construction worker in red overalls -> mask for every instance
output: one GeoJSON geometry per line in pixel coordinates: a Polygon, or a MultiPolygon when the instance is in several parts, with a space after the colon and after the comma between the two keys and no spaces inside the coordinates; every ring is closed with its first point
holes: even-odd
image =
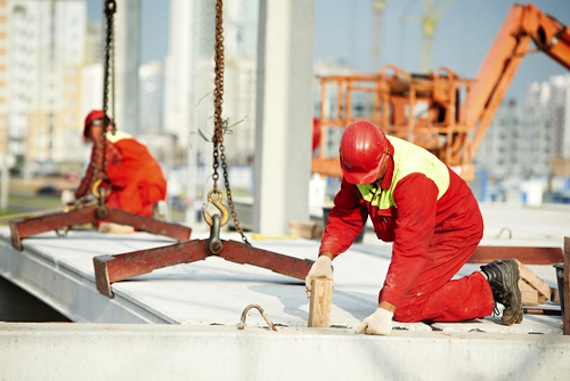
{"type": "Polygon", "coordinates": [[[103,150],[101,137],[104,128],[109,129],[113,122],[106,116],[102,110],[93,110],[86,116],[83,135],[85,139],[93,143],[91,158],[83,178],[74,195],[76,200],[89,195],[96,181],[100,179],[106,174],[106,179],[103,179],[109,188],[105,203],[106,207],[121,209],[134,214],[151,217],[153,212],[158,213],[158,206],[166,197],[167,183],[159,164],[146,147],[127,133],[120,131],[113,133],[109,131],[105,134],[106,138],[104,169],[102,169],[103,150]]]}
{"type": "Polygon", "coordinates": [[[340,159],[343,176],[340,190],[334,200],[334,206],[329,215],[319,250],[319,256],[306,278],[306,289],[310,296],[312,279],[320,278],[333,279],[331,261],[349,248],[370,216],[377,237],[386,242],[393,242],[391,262],[378,298],[378,304],[374,313],[364,319],[356,333],[390,335],[393,319],[402,322],[453,322],[489,316],[498,302],[504,305],[502,321],[506,326],[521,322],[523,317],[521,294],[518,287],[519,273],[517,260],[511,259],[493,262],[480,267],[482,271],[457,279],[451,279],[469,259],[483,236],[483,219],[477,202],[467,184],[445,164],[425,149],[398,138],[387,136],[375,125],[366,121],[356,121],[347,127],[341,139],[340,159]]]}

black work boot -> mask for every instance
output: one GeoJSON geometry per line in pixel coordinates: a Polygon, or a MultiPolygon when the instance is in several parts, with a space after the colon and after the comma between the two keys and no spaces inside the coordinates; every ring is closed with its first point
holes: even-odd
{"type": "Polygon", "coordinates": [[[521,293],[518,285],[519,277],[519,273],[518,262],[514,259],[507,259],[503,261],[496,260],[486,265],[481,266],[481,270],[486,274],[496,303],[500,303],[505,307],[501,319],[504,325],[511,325],[515,323],[521,323],[523,317],[523,313],[521,293]]]}

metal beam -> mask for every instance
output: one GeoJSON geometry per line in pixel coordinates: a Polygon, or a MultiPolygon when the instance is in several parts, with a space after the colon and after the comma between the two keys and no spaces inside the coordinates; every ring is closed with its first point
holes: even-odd
{"type": "Polygon", "coordinates": [[[469,263],[487,263],[497,259],[515,258],[524,264],[533,264],[537,265],[554,264],[559,263],[563,261],[563,255],[561,247],[540,247],[508,246],[478,246],[469,261],[469,263]]]}

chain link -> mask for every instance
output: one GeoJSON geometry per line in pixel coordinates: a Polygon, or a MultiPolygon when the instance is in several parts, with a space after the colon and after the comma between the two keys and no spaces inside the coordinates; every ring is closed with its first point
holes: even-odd
{"type": "MultiPolygon", "coordinates": [[[[105,116],[109,115],[108,110],[110,81],[112,85],[112,91],[113,113],[114,111],[114,101],[115,97],[114,90],[114,17],[116,10],[116,5],[115,0],[106,0],[104,12],[106,17],[105,55],[104,68],[103,99],[103,111],[105,116]],[[111,73],[113,78],[110,80],[111,73]]],[[[106,162],[107,140],[106,136],[108,125],[104,123],[100,140],[101,154],[101,165],[98,169],[99,173],[99,178],[103,181],[108,182],[108,175],[106,169],[106,162]]],[[[103,194],[105,192],[99,192],[98,200],[100,205],[104,205],[105,201],[103,194]]],[[[113,125],[112,130],[115,131],[115,126],[113,125]]]]}
{"type": "Polygon", "coordinates": [[[249,244],[237,216],[231,192],[225,154],[225,148],[223,144],[223,135],[225,122],[222,118],[222,108],[224,89],[224,49],[223,26],[223,0],[216,0],[215,53],[215,76],[214,80],[215,84],[214,95],[214,134],[212,139],[213,145],[213,175],[212,175],[214,191],[217,191],[217,183],[219,179],[218,169],[221,163],[228,202],[231,214],[236,228],[240,234],[243,241],[249,244]]]}

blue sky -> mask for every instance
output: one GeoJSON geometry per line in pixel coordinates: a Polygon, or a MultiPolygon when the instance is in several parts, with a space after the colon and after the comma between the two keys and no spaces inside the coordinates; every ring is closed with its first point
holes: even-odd
{"type": "MultiPolygon", "coordinates": [[[[436,8],[441,10],[433,42],[431,65],[432,70],[444,65],[464,77],[474,78],[504,19],[515,0],[433,0],[436,8]]],[[[374,23],[373,0],[316,0],[315,59],[329,58],[348,62],[361,72],[373,72],[372,59],[374,23]]],[[[387,0],[382,25],[382,34],[380,38],[381,63],[389,63],[411,72],[420,71],[422,40],[419,20],[423,9],[424,0],[387,0]]],[[[142,0],[142,63],[153,60],[163,60],[167,51],[168,15],[168,0],[142,0]]],[[[566,69],[541,52],[525,57],[509,89],[507,96],[520,99],[532,81],[545,81],[552,75],[568,73],[566,69]]],[[[565,24],[570,24],[570,0],[536,0],[531,2],[545,13],[552,15],[565,24]]],[[[97,1],[88,0],[89,17],[101,17],[104,0],[97,1]]]]}

